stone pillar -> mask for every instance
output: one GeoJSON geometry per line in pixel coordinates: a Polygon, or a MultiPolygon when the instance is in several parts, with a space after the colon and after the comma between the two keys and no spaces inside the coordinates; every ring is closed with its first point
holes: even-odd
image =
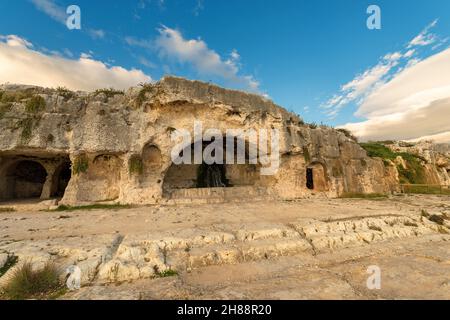
{"type": "Polygon", "coordinates": [[[54,179],[56,168],[55,166],[46,166],[47,175],[46,180],[44,184],[40,198],[41,200],[45,200],[50,198],[51,196],[53,184],[55,180],[54,179]]]}

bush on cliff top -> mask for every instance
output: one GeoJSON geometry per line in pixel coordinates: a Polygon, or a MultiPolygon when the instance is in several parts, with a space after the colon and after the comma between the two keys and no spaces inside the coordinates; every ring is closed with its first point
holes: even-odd
{"type": "Polygon", "coordinates": [[[44,98],[38,95],[36,95],[34,96],[28,100],[25,106],[26,108],[26,112],[31,113],[36,113],[45,110],[46,104],[46,102],[44,98]]]}
{"type": "Polygon", "coordinates": [[[400,183],[407,184],[421,184],[426,182],[425,179],[424,170],[421,163],[424,159],[416,155],[410,153],[404,152],[397,153],[391,150],[391,149],[380,143],[375,143],[360,143],[361,147],[365,149],[369,157],[378,157],[384,160],[395,160],[399,156],[405,160],[408,169],[406,169],[399,165],[397,167],[399,174],[400,183]]]}
{"type": "Polygon", "coordinates": [[[113,88],[106,88],[102,89],[97,89],[94,93],[95,96],[102,94],[104,94],[107,98],[111,98],[115,96],[116,95],[123,95],[125,94],[124,91],[120,90],[117,90],[113,88]]]}

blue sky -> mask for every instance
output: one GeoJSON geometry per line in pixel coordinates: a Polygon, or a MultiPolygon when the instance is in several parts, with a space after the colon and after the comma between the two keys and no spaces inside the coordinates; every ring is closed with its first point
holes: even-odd
{"type": "MultiPolygon", "coordinates": [[[[447,38],[450,30],[450,0],[417,1],[397,0],[342,0],[338,1],[322,0],[307,1],[297,0],[272,1],[256,0],[177,0],[95,1],[35,0],[0,0],[0,36],[16,35],[34,45],[32,49],[48,55],[58,55],[75,61],[81,54],[110,66],[120,66],[128,70],[138,69],[155,81],[167,73],[189,78],[215,82],[223,86],[254,91],[267,95],[278,104],[298,113],[307,121],[337,125],[363,121],[368,118],[367,113],[357,113],[370,90],[340,107],[328,106],[332,98],[343,94],[341,87],[378,65],[387,54],[398,52],[408,53],[408,44],[428,26],[436,21],[428,31],[433,43],[428,45],[419,45],[414,51],[414,59],[421,61],[448,48],[447,38]],[[58,14],[71,3],[81,7],[82,29],[69,31],[58,14]],[[381,8],[382,30],[370,30],[366,27],[367,7],[375,3],[381,8]],[[164,37],[174,38],[189,47],[189,40],[194,41],[195,52],[178,51],[177,42],[164,41],[164,37]],[[214,54],[218,54],[219,62],[204,65],[208,58],[214,59],[214,54]]],[[[402,66],[400,62],[385,75],[384,82],[389,81],[402,66]]],[[[409,56],[403,63],[409,63],[409,56]]]]}

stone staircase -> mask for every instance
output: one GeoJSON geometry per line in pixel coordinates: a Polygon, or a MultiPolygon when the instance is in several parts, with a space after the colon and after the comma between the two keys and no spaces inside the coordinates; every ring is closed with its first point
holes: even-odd
{"type": "Polygon", "coordinates": [[[98,281],[103,282],[128,281],[155,276],[155,272],[167,270],[185,271],[207,266],[233,264],[271,259],[279,257],[304,254],[312,256],[341,249],[364,246],[389,240],[402,239],[448,234],[448,228],[422,218],[406,216],[385,216],[363,217],[347,220],[326,222],[313,219],[299,219],[286,224],[272,223],[262,223],[231,225],[216,225],[214,230],[202,229],[181,229],[176,232],[131,236],[125,237],[111,261],[100,266],[98,281]]]}
{"type": "Polygon", "coordinates": [[[203,188],[179,189],[171,191],[166,204],[178,205],[181,204],[210,204],[228,202],[239,202],[251,200],[252,201],[260,201],[269,199],[265,188],[250,186],[237,186],[239,187],[217,188],[203,188]]]}

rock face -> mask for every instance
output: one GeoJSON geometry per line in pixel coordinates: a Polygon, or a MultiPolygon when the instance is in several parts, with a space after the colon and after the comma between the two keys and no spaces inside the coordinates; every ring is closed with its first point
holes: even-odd
{"type": "MultiPolygon", "coordinates": [[[[9,85],[0,87],[0,199],[22,198],[39,196],[43,199],[62,197],[60,204],[74,205],[96,202],[115,202],[135,204],[150,204],[165,201],[174,201],[185,196],[192,198],[210,197],[215,194],[225,194],[229,197],[246,195],[231,190],[243,190],[251,197],[271,197],[288,199],[320,195],[337,196],[345,192],[370,193],[384,193],[392,191],[399,182],[394,169],[384,166],[382,160],[369,158],[364,150],[354,141],[343,133],[327,127],[307,125],[300,118],[260,96],[221,88],[210,84],[171,77],[166,77],[157,83],[129,89],[126,93],[107,89],[93,93],[73,92],[63,89],[49,89],[9,85]],[[194,136],[194,124],[200,121],[204,131],[213,128],[224,134],[230,129],[255,130],[279,130],[279,151],[259,143],[257,149],[269,150],[270,155],[280,158],[279,169],[272,175],[261,175],[264,165],[252,163],[248,156],[245,164],[226,164],[213,168],[206,164],[173,164],[170,154],[178,142],[170,138],[174,130],[184,130],[194,136]],[[203,177],[216,174],[216,184],[211,184],[203,177]]],[[[240,142],[250,150],[249,137],[236,137],[236,145],[240,142]]],[[[192,143],[198,142],[206,148],[205,142],[192,139],[192,143]]]]}
{"type": "MultiPolygon", "coordinates": [[[[450,144],[436,144],[430,141],[421,141],[423,142],[413,143],[398,142],[385,145],[395,152],[402,152],[415,155],[421,159],[421,164],[424,173],[423,182],[427,184],[433,184],[446,186],[450,186],[450,144]]],[[[400,156],[400,161],[404,161],[400,156]]]]}

